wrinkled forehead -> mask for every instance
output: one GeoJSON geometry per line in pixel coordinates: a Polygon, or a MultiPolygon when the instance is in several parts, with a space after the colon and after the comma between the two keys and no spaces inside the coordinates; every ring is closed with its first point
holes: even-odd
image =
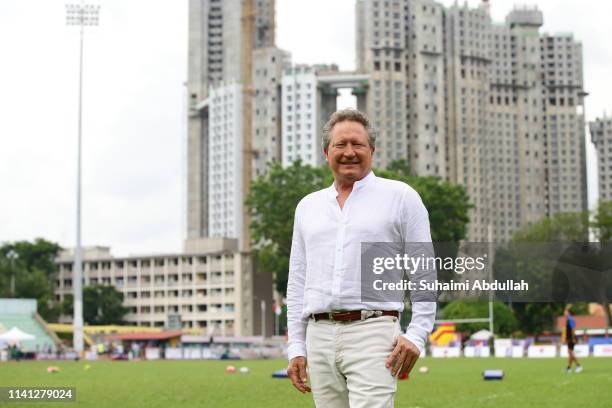
{"type": "Polygon", "coordinates": [[[368,142],[368,134],[364,126],[360,122],[346,120],[335,124],[330,133],[330,139],[331,143],[335,143],[341,141],[368,142]]]}

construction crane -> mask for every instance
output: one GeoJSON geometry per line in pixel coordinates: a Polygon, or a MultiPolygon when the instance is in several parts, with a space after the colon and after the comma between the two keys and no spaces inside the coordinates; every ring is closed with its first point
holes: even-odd
{"type": "MultiPolygon", "coordinates": [[[[252,144],[252,111],[253,93],[254,95],[252,76],[253,52],[253,38],[255,18],[254,4],[254,0],[242,0],[241,18],[242,60],[242,65],[241,80],[243,88],[243,109],[242,113],[243,127],[243,143],[242,150],[243,162],[242,185],[243,199],[246,199],[249,193],[249,189],[252,175],[252,161],[253,157],[252,144]]],[[[242,233],[243,251],[250,251],[250,213],[246,205],[242,204],[243,216],[242,233]]]]}

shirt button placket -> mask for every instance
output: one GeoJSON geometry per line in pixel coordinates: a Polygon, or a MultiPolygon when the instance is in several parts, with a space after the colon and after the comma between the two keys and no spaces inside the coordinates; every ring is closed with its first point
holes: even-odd
{"type": "Polygon", "coordinates": [[[332,292],[335,298],[340,294],[342,273],[344,267],[343,262],[343,255],[345,236],[345,227],[346,227],[344,214],[341,215],[339,222],[339,227],[336,242],[336,247],[334,267],[333,282],[332,292]]]}

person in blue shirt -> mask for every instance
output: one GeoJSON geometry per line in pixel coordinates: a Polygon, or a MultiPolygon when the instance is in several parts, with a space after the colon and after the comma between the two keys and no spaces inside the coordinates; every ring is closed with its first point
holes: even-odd
{"type": "Polygon", "coordinates": [[[566,318],[566,323],[564,333],[564,340],[567,345],[568,351],[568,365],[565,371],[570,374],[573,362],[576,365],[575,372],[580,373],[583,369],[576,357],[574,351],[574,347],[576,343],[575,328],[575,320],[572,313],[570,304],[565,309],[564,314],[566,318]]]}

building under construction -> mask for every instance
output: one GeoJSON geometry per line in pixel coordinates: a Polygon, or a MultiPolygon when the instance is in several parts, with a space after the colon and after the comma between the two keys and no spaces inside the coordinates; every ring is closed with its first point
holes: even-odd
{"type": "Polygon", "coordinates": [[[275,47],[275,0],[191,0],[189,19],[189,52],[188,81],[189,115],[188,121],[187,239],[195,239],[211,236],[239,238],[240,249],[248,249],[248,215],[243,204],[250,180],[264,172],[266,162],[280,159],[280,81],[283,68],[288,64],[289,54],[275,47]]]}

